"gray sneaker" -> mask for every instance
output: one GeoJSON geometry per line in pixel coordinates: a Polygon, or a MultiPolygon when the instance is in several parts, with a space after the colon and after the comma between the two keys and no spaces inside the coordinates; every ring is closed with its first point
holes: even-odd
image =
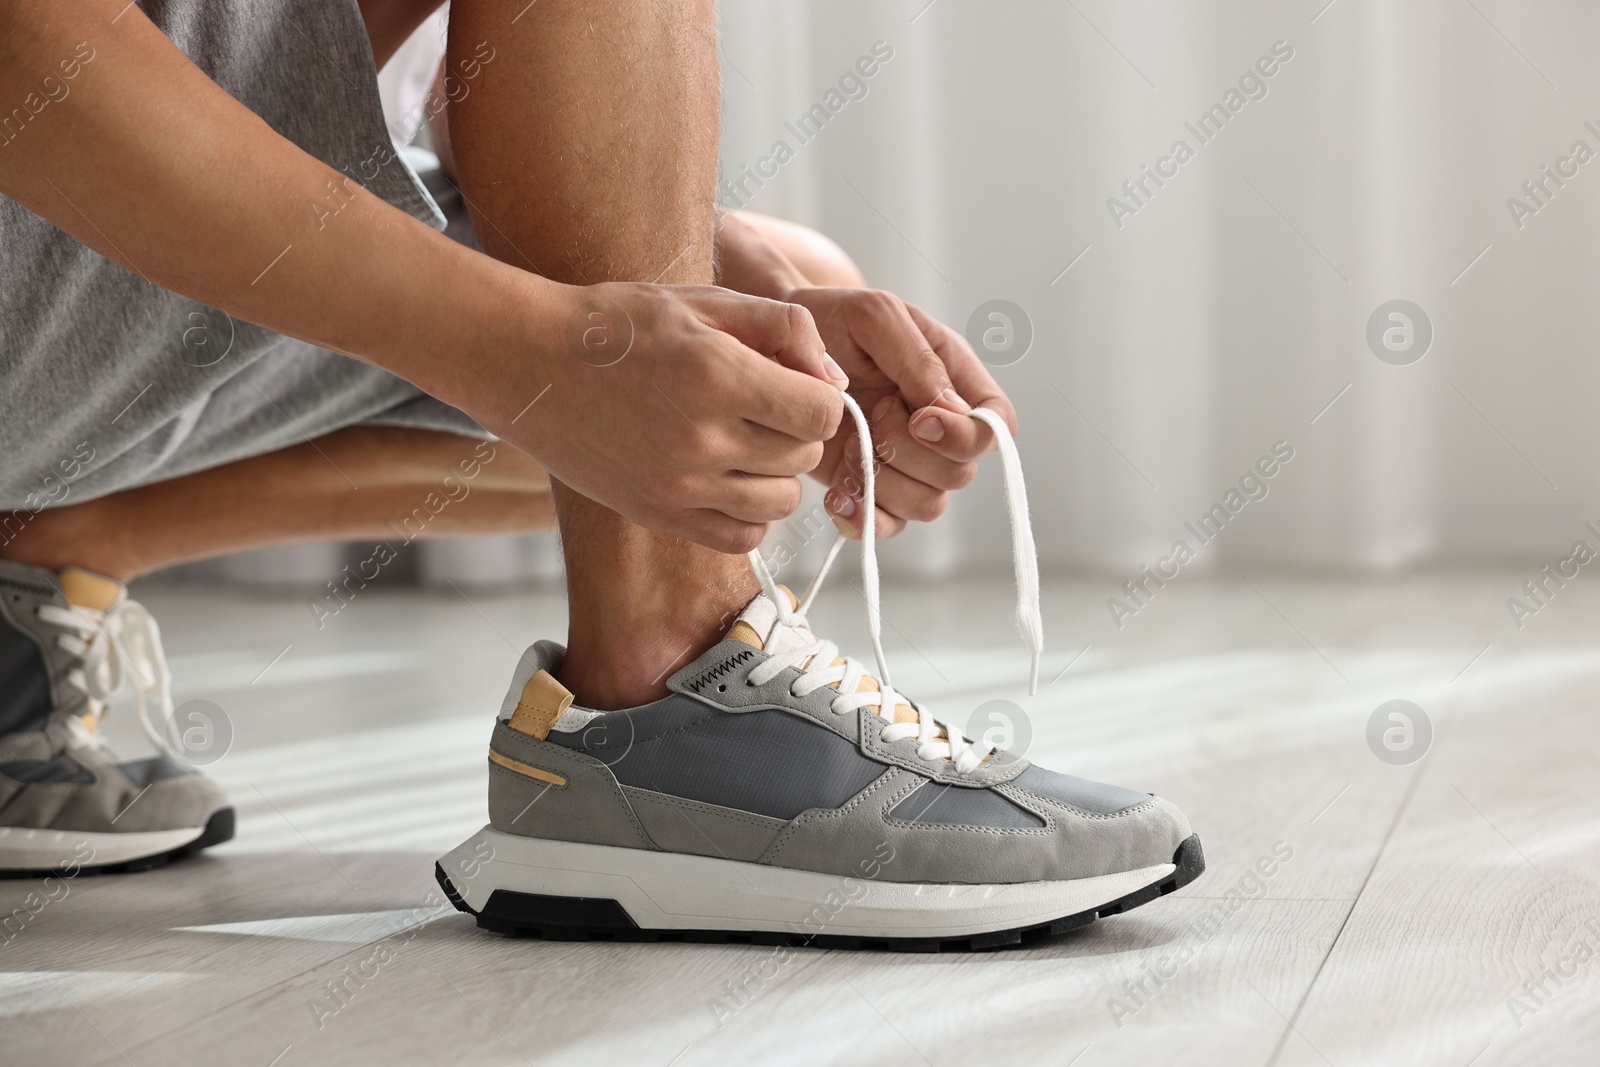
{"type": "MultiPolygon", "coordinates": [[[[556,678],[565,650],[539,641],[521,659],[493,731],[489,753],[488,825],[438,862],[436,876],[451,901],[489,930],[564,939],[725,940],[938,950],[1005,946],[1074,928],[1153,900],[1194,880],[1205,867],[1199,841],[1176,806],[1152,795],[1050,771],[975,741],[893,689],[880,651],[875,555],[864,545],[869,626],[879,661],[876,675],[812,633],[804,615],[822,575],[797,603],[753,552],[750,561],[764,587],[720,642],[668,680],[669,696],[639,708],[606,712],[581,709],[556,678]]],[[[1042,643],[1031,538],[1018,534],[1020,621],[1036,653],[1042,643]]],[[[1014,530],[1027,530],[1026,506],[1013,493],[1014,530]]]]}
{"type": "Polygon", "coordinates": [[[167,672],[156,623],[118,582],[76,568],[60,572],[0,561],[0,877],[132,871],[156,866],[233,837],[234,814],[219,786],[172,757],[165,739],[149,717],[154,703],[164,726],[171,714],[167,672]],[[163,755],[121,762],[97,730],[108,701],[125,680],[131,683],[142,726],[163,755]]]}

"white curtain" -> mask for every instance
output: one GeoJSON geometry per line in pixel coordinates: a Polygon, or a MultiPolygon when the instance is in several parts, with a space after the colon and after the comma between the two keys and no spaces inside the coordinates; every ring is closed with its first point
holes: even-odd
{"type": "MultiPolygon", "coordinates": [[[[1592,7],[1485,0],[1391,4],[1352,0],[1210,5],[1170,2],[913,0],[882,4],[723,0],[724,176],[736,176],[787,140],[793,155],[738,203],[819,226],[854,254],[869,276],[960,328],[983,301],[1005,298],[1026,311],[1035,335],[1027,357],[994,373],[1017,403],[1039,547],[1046,566],[1078,565],[1129,573],[1188,542],[1200,567],[1218,562],[1385,569],[1435,561],[1554,560],[1600,515],[1593,411],[1600,369],[1591,355],[1600,165],[1573,159],[1574,141],[1600,152],[1597,51],[1600,23],[1592,7]],[[1434,329],[1431,348],[1409,366],[1380,361],[1365,339],[1370,315],[1396,298],[1419,305],[1434,329]],[[894,55],[870,78],[803,144],[795,124],[882,41],[894,55]],[[1248,496],[1227,494],[1281,440],[1294,456],[1248,496]],[[1544,184],[1539,210],[1517,219],[1507,205],[1544,166],[1575,175],[1544,184]],[[1240,105],[1204,143],[1188,128],[1233,89],[1240,105]],[[1186,529],[1214,506],[1242,502],[1209,544],[1186,529]],[[1124,192],[1145,165],[1177,172],[1163,182],[1124,192]],[[1161,163],[1182,139],[1193,158],[1161,163]]],[[[898,570],[933,573],[1002,562],[1008,549],[996,469],[943,519],[889,549],[898,570]]]]}

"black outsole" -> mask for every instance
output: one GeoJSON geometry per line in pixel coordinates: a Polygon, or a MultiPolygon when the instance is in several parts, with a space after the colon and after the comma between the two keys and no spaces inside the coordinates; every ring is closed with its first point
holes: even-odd
{"type": "Polygon", "coordinates": [[[230,806],[219,810],[210,817],[201,835],[185,844],[165,852],[116,863],[79,867],[74,874],[64,865],[40,869],[0,869],[0,881],[51,876],[72,877],[139,872],[164,866],[210,847],[230,840],[235,834],[235,812],[230,806]]]}
{"type": "Polygon", "coordinates": [[[810,947],[907,952],[968,952],[994,950],[1028,945],[1088,925],[1097,919],[1123,913],[1192,883],[1206,868],[1198,834],[1181,842],[1172,859],[1176,869],[1164,880],[1087,911],[1028,926],[955,938],[882,938],[773,932],[654,930],[640,928],[616,899],[548,896],[495,889],[481,912],[472,911],[455,889],[441,865],[436,864],[436,879],[455,909],[474,916],[479,927],[504,935],[566,941],[676,942],[810,947]]]}

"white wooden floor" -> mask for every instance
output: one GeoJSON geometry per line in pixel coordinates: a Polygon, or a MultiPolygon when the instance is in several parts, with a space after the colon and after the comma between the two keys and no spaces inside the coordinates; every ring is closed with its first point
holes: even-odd
{"type": "MultiPolygon", "coordinates": [[[[1023,1064],[1432,1065],[1455,1067],[1600,1063],[1600,954],[1600,846],[1600,584],[1576,583],[1517,632],[1504,606],[1528,575],[1502,571],[1350,584],[1270,576],[1176,583],[1119,633],[1104,610],[1110,583],[1052,584],[1046,599],[1051,683],[1028,699],[1004,582],[890,590],[885,604],[898,683],[959,720],[990,695],[1015,699],[1031,717],[1030,756],[1048,766],[1160,792],[1184,806],[1203,839],[1210,869],[1188,890],[1041,946],[1002,954],[934,957],[804,950],[775,970],[769,948],[546,943],[500,939],[437,903],[432,861],[483,822],[486,736],[516,652],[535,637],[562,634],[558,597],[367,592],[319,632],[305,603],[194,589],[150,588],[142,596],[163,622],[181,699],[209,698],[228,712],[237,740],[216,767],[242,815],[237,841],[165,871],[76,881],[0,947],[0,1062],[18,1064],[287,1067],[310,1064],[1023,1064]],[[1432,750],[1410,767],[1385,764],[1366,745],[1367,718],[1381,702],[1411,699],[1432,718],[1432,750]],[[767,962],[747,1004],[719,1027],[710,1005],[767,962]],[[1249,872],[1276,846],[1293,856],[1259,882],[1249,872]],[[1192,924],[1222,904],[1209,938],[1192,924]]],[[[856,597],[843,582],[813,617],[865,653],[856,597]]],[[[21,906],[35,885],[0,882],[0,914],[21,906]]],[[[113,730],[135,752],[137,732],[124,713],[113,730]]]]}

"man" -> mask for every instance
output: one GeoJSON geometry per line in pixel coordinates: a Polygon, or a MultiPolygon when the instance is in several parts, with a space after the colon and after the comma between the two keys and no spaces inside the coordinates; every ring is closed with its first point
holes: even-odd
{"type": "MultiPolygon", "coordinates": [[[[802,473],[827,482],[829,510],[857,537],[866,522],[858,427],[841,417],[845,389],[872,416],[871,436],[891,458],[876,471],[878,535],[936,516],[1015,417],[1010,404],[959,336],[895,297],[871,290],[831,242],[786,223],[713,211],[719,95],[710,0],[456,1],[445,67],[468,91],[449,94],[448,152],[482,252],[453,241],[384,130],[373,75],[438,0],[165,2],[17,0],[0,13],[0,100],[20,104],[0,121],[0,312],[4,320],[0,500],[10,518],[0,559],[0,870],[48,870],[87,841],[92,869],[124,869],[191,852],[232,835],[232,812],[215,786],[167,757],[119,764],[94,731],[107,696],[126,677],[141,704],[166,702],[157,629],[121,583],[167,564],[286,540],[378,537],[448,470],[474,468],[475,492],[428,523],[427,536],[531,530],[559,520],[571,603],[567,648],[541,642],[520,664],[490,752],[492,826],[549,878],[503,882],[498,912],[479,883],[450,890],[502,926],[608,928],[619,916],[547,901],[597,895],[571,878],[598,854],[646,887],[726,875],[637,866],[712,857],[796,874],[774,897],[784,907],[887,846],[886,883],[1027,883],[1037,899],[1019,912],[957,910],[927,925],[915,891],[880,923],[897,937],[991,935],[1137,904],[1198,874],[1199,850],[1178,810],[1149,796],[1051,773],[966,742],[812,634],[785,591],[760,589],[741,555],[797,505],[802,473]],[[620,761],[592,731],[609,708],[646,733],[620,761]],[[594,358],[591,330],[626,343],[623,358],[594,358]],[[485,431],[507,443],[482,462],[485,431]]],[[[774,928],[720,897],[697,922],[712,929],[774,928]]]]}

